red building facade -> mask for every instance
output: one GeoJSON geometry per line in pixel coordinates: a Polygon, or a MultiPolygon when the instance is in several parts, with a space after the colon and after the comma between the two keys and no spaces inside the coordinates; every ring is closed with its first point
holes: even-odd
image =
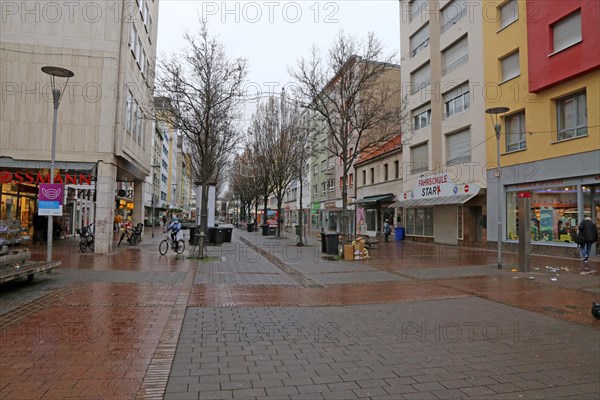
{"type": "Polygon", "coordinates": [[[600,68],[600,0],[554,0],[550,2],[546,0],[527,0],[528,59],[529,87],[530,92],[537,93],[550,87],[594,70],[600,68]]]}

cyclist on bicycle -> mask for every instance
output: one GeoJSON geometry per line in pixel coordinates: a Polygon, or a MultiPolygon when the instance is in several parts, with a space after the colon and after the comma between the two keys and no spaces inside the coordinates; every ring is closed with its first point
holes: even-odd
{"type": "Polygon", "coordinates": [[[179,218],[173,218],[170,223],[166,230],[164,232],[172,231],[171,232],[171,238],[173,242],[177,242],[177,235],[181,229],[182,228],[181,224],[178,219],[179,218]]]}

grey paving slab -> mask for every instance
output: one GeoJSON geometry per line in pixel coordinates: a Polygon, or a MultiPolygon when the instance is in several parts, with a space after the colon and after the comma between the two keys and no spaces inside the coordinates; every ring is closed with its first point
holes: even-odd
{"type": "Polygon", "coordinates": [[[183,388],[178,380],[199,369],[225,363],[214,376],[225,379],[200,380],[197,384],[188,384],[187,391],[199,396],[204,394],[197,385],[219,383],[219,390],[211,391],[211,395],[236,398],[255,395],[265,399],[302,398],[481,398],[549,398],[600,395],[600,334],[594,329],[473,297],[444,300],[338,307],[191,307],[187,309],[167,390],[168,396],[183,388]],[[219,363],[214,362],[214,351],[224,353],[219,363]]]}
{"type": "Polygon", "coordinates": [[[324,285],[337,284],[362,283],[377,282],[405,281],[409,279],[398,275],[382,271],[378,271],[347,272],[319,273],[313,273],[309,274],[311,279],[324,285]]]}

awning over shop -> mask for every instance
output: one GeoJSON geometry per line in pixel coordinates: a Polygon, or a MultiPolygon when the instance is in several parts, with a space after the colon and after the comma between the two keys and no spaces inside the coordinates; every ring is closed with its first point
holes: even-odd
{"type": "Polygon", "coordinates": [[[395,195],[391,194],[385,194],[387,195],[368,196],[358,200],[352,202],[348,204],[350,205],[365,204],[374,204],[378,202],[387,201],[392,201],[395,195]]]}
{"type": "Polygon", "coordinates": [[[399,201],[389,206],[389,208],[410,207],[429,206],[442,205],[463,204],[465,203],[477,195],[479,193],[470,193],[472,194],[467,194],[451,196],[433,197],[427,198],[411,199],[407,200],[399,201]]]}

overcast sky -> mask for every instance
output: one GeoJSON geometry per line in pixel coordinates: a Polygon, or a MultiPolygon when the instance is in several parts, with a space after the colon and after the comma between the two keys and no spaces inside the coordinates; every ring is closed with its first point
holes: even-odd
{"type": "Polygon", "coordinates": [[[297,60],[303,56],[308,57],[313,44],[324,51],[329,48],[340,29],[363,39],[369,31],[375,32],[385,46],[385,54],[399,54],[399,0],[361,1],[217,1],[164,0],[160,2],[158,32],[158,57],[184,47],[183,34],[187,31],[193,33],[197,31],[199,18],[204,18],[208,21],[209,33],[218,35],[230,58],[241,57],[247,59],[249,66],[247,93],[252,96],[259,91],[267,93],[279,90],[291,81],[287,69],[295,67],[297,60]]]}

